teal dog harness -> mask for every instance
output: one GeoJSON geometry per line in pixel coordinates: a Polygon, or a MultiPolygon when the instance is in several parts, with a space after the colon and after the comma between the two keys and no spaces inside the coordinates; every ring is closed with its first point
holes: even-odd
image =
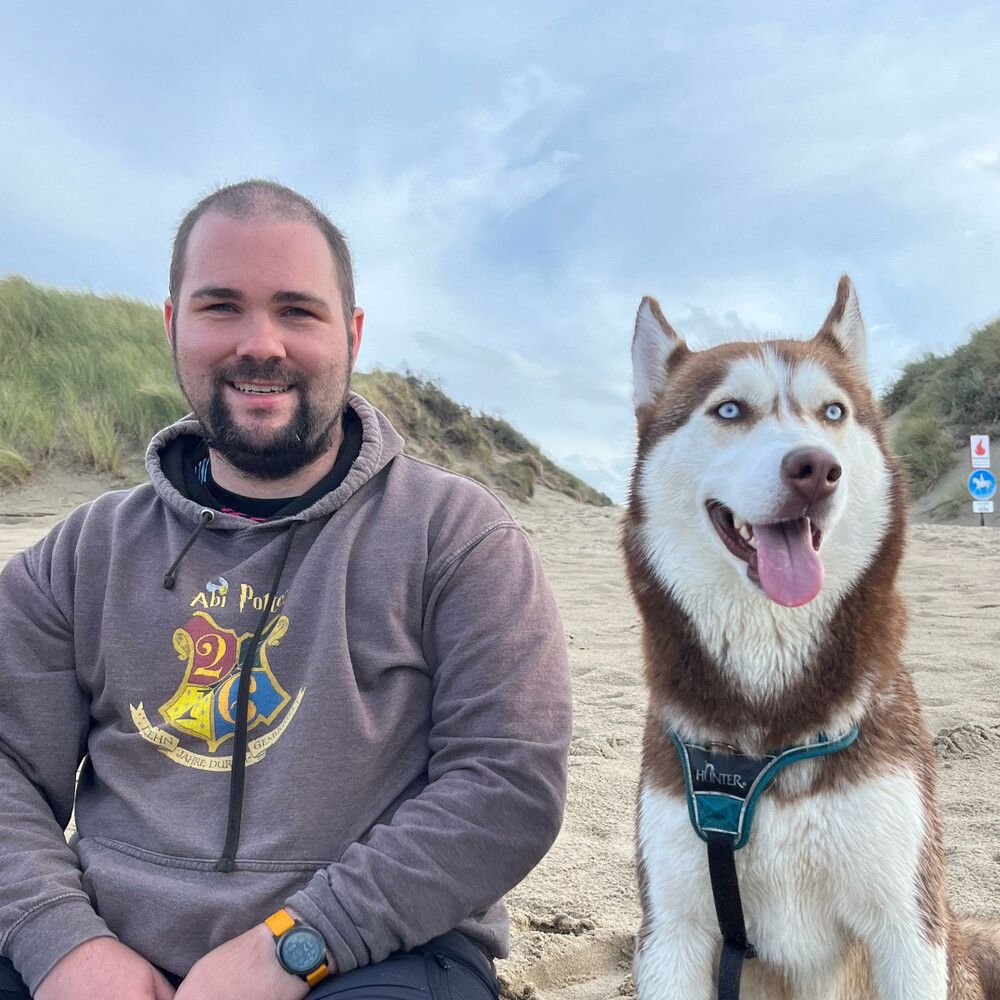
{"type": "Polygon", "coordinates": [[[748,942],[735,862],[735,851],[745,846],[749,839],[756,807],[764,791],[784,768],[796,762],[828,755],[847,748],[857,740],[860,730],[856,725],[844,736],[833,740],[822,734],[815,743],[790,747],[757,759],[737,753],[733,748],[717,749],[686,743],[673,731],[667,731],[678,753],[684,778],[689,818],[698,836],[706,842],[712,892],[723,944],[718,969],[718,1000],[739,1000],[742,963],[756,955],[753,945],[748,942]]]}
{"type": "Polygon", "coordinates": [[[697,835],[706,842],[710,833],[727,835],[732,838],[734,851],[744,847],[749,839],[756,806],[767,787],[784,768],[796,762],[832,754],[853,744],[860,733],[856,726],[844,736],[833,741],[822,735],[816,743],[792,747],[757,758],[683,742],[675,732],[670,731],[669,735],[679,753],[684,778],[689,817],[697,835]]]}

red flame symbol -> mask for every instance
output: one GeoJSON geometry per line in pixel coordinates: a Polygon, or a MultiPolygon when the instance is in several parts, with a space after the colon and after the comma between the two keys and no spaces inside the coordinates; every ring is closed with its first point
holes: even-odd
{"type": "Polygon", "coordinates": [[[983,443],[982,439],[977,441],[975,452],[976,456],[982,456],[986,454],[986,450],[983,443]]]}

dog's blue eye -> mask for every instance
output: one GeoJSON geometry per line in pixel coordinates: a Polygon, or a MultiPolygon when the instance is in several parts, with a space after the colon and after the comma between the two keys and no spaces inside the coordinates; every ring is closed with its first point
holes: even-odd
{"type": "Polygon", "coordinates": [[[719,416],[726,420],[734,420],[741,416],[742,412],[740,407],[736,402],[728,401],[720,405],[716,411],[719,416]]]}
{"type": "Polygon", "coordinates": [[[836,422],[841,420],[845,414],[844,408],[840,404],[834,403],[830,403],[826,409],[825,413],[826,419],[836,422]]]}

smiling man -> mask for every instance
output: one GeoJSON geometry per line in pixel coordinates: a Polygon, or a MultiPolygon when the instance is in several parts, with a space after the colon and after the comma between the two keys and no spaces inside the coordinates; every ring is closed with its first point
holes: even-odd
{"type": "Polygon", "coordinates": [[[355,302],[350,257],[341,233],[303,196],[271,182],[251,181],[219,190],[195,206],[178,228],[164,313],[178,378],[193,414],[157,434],[146,453],[149,484],[104,496],[80,509],[0,574],[0,801],[0,1000],[283,1000],[409,996],[484,998],[498,995],[491,960],[506,953],[509,924],[500,898],[539,861],[558,831],[564,803],[569,701],[564,634],[538,559],[504,507],[480,485],[408,457],[386,417],[349,388],[365,317],[355,302]],[[77,835],[70,847],[61,836],[75,802],[77,835]]]}
{"type": "Polygon", "coordinates": [[[364,313],[353,303],[353,281],[338,274],[337,257],[350,263],[342,236],[330,225],[327,236],[311,221],[284,210],[280,201],[273,203],[269,214],[260,215],[249,196],[236,217],[211,210],[180,234],[177,265],[172,270],[171,298],[165,303],[165,316],[179,383],[205,431],[205,442],[213,452],[212,470],[219,484],[273,495],[314,484],[330,468],[343,439],[341,420],[346,410],[351,369],[360,344],[364,313]]]}

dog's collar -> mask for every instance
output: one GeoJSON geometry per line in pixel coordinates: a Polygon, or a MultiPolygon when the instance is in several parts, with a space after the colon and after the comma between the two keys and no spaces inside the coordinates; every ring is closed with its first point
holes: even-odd
{"type": "Polygon", "coordinates": [[[744,847],[750,836],[755,810],[761,795],[781,770],[796,762],[828,755],[847,748],[857,740],[860,728],[856,725],[845,735],[834,740],[821,733],[816,742],[786,748],[759,758],[685,742],[672,730],[667,731],[678,753],[684,778],[689,816],[695,831],[701,839],[708,841],[708,834],[723,834],[732,838],[734,850],[744,847]]]}

